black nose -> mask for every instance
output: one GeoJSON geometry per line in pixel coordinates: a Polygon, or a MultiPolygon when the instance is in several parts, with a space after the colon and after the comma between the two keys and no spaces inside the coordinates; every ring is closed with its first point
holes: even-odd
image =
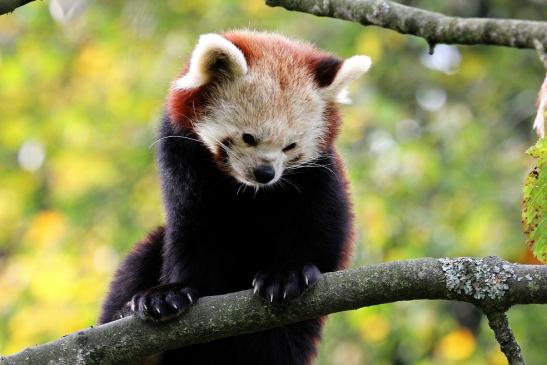
{"type": "Polygon", "coordinates": [[[273,167],[269,165],[262,165],[255,168],[254,171],[255,178],[257,182],[265,184],[272,180],[275,176],[275,171],[273,167]]]}

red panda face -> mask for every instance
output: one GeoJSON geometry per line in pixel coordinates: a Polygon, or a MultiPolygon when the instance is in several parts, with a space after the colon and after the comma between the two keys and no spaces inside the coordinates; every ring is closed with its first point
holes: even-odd
{"type": "Polygon", "coordinates": [[[195,123],[195,131],[204,144],[217,156],[224,155],[225,170],[239,181],[256,187],[265,184],[273,184],[279,180],[285,170],[314,159],[318,156],[322,148],[322,141],[328,129],[323,113],[326,104],[310,82],[302,83],[298,89],[281,89],[278,81],[270,75],[251,72],[244,76],[213,90],[210,102],[205,108],[205,112],[199,123],[195,123]],[[256,174],[255,169],[269,167],[273,172],[270,179],[256,174]]]}
{"type": "Polygon", "coordinates": [[[202,36],[192,55],[188,69],[174,84],[169,99],[168,109],[172,121],[181,127],[191,130],[216,158],[222,169],[241,183],[258,188],[274,184],[282,178],[285,171],[295,169],[311,163],[330,147],[337,133],[339,122],[335,102],[346,101],[345,86],[366,71],[370,65],[370,59],[365,56],[356,56],[344,61],[319,51],[308,45],[295,42],[274,34],[239,32],[223,36],[212,34],[202,36]]]}

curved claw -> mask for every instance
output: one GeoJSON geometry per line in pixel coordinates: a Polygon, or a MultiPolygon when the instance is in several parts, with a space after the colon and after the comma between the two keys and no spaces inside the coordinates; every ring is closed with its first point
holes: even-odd
{"type": "Polygon", "coordinates": [[[195,303],[195,291],[191,288],[175,284],[156,287],[143,291],[133,296],[129,306],[130,310],[140,318],[144,320],[164,321],[176,317],[190,308],[195,303]]]}
{"type": "Polygon", "coordinates": [[[312,264],[308,264],[296,268],[279,272],[273,271],[262,271],[256,274],[253,280],[253,294],[261,297],[268,302],[272,303],[295,299],[301,296],[307,289],[315,284],[319,278],[321,274],[318,268],[312,264]]]}

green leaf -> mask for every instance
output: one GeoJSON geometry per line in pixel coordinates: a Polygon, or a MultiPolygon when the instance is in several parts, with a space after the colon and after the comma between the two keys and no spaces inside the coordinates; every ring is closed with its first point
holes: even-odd
{"type": "Polygon", "coordinates": [[[527,150],[528,154],[537,159],[537,163],[526,179],[523,191],[522,214],[522,220],[525,233],[527,237],[527,243],[530,247],[535,257],[544,262],[547,262],[547,141],[544,137],[534,146],[527,150]]]}
{"type": "Polygon", "coordinates": [[[547,161],[547,140],[546,138],[542,138],[533,146],[529,148],[526,152],[528,154],[533,157],[538,158],[540,163],[541,162],[546,163],[547,161]]]}

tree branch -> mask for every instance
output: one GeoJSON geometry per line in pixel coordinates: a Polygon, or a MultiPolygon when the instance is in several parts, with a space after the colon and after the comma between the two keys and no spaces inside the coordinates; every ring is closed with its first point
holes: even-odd
{"type": "Polygon", "coordinates": [[[514,336],[506,315],[504,312],[496,311],[491,312],[486,312],[489,324],[493,331],[502,351],[506,356],[510,365],[524,365],[525,363],[521,353],[521,349],[514,336]]]}
{"type": "Polygon", "coordinates": [[[518,48],[528,48],[535,49],[534,40],[540,42],[547,50],[547,22],[507,19],[473,18],[450,17],[439,13],[402,5],[391,1],[373,0],[266,0],[266,4],[270,6],[281,6],[289,10],[294,10],[320,16],[337,18],[360,23],[365,26],[372,25],[394,30],[400,33],[413,35],[423,38],[432,46],[439,43],[475,45],[480,44],[504,46],[518,48]]]}
{"type": "Polygon", "coordinates": [[[428,258],[377,264],[323,275],[318,284],[302,297],[284,305],[267,304],[254,296],[250,290],[218,296],[201,298],[188,313],[173,321],[164,323],[154,323],[144,322],[132,316],[114,322],[73,333],[55,341],[27,349],[15,355],[0,358],[0,364],[6,365],[55,363],[60,364],[114,364],[133,360],[140,357],[191,344],[206,342],[225,337],[273,328],[337,312],[385,303],[407,300],[426,299],[445,299],[465,301],[476,304],[487,312],[503,311],[514,304],[547,303],[547,266],[511,264],[496,257],[490,257],[483,259],[466,258],[448,259],[438,259],[428,258]]]}
{"type": "Polygon", "coordinates": [[[12,12],[17,8],[22,6],[35,0],[0,0],[0,15],[6,14],[7,13],[12,12]]]}

